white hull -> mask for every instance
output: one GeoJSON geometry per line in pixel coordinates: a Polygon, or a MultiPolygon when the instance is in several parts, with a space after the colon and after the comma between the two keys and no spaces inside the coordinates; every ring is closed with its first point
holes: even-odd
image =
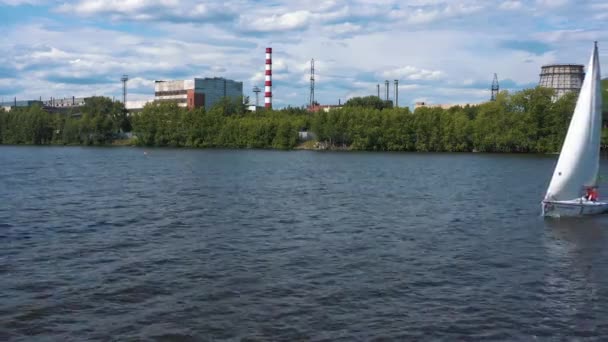
{"type": "Polygon", "coordinates": [[[565,217],[582,216],[602,214],[608,212],[608,202],[595,202],[582,199],[576,199],[578,200],[562,201],[542,201],[542,208],[543,216],[554,217],[565,217]]]}

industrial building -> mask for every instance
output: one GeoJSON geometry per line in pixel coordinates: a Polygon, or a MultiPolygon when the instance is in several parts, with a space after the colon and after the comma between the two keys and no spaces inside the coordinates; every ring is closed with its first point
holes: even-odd
{"type": "Polygon", "coordinates": [[[130,100],[132,101],[127,101],[125,107],[128,112],[131,113],[141,112],[145,106],[146,105],[153,102],[153,100],[130,100]]]}
{"type": "Polygon", "coordinates": [[[189,80],[155,81],[155,95],[154,99],[156,102],[165,101],[169,101],[176,102],[180,107],[195,108],[203,107],[209,110],[216,103],[223,98],[228,98],[240,101],[243,95],[243,83],[223,78],[197,78],[189,80]]]}
{"type": "Polygon", "coordinates": [[[46,107],[78,107],[83,106],[88,98],[82,97],[77,98],[75,97],[68,97],[64,98],[52,98],[48,100],[43,101],[43,105],[46,107]]]}
{"type": "Polygon", "coordinates": [[[2,107],[8,111],[13,107],[30,107],[36,105],[38,105],[44,108],[65,108],[78,107],[83,106],[88,98],[67,97],[65,98],[51,98],[48,100],[25,100],[17,101],[16,99],[13,101],[0,103],[0,107],[2,107]]]}
{"type": "Polygon", "coordinates": [[[307,110],[314,113],[322,111],[324,112],[328,112],[335,109],[340,109],[344,107],[341,105],[325,105],[315,104],[315,105],[307,107],[307,110]]]}
{"type": "Polygon", "coordinates": [[[414,110],[418,109],[419,108],[434,108],[449,109],[453,107],[459,106],[461,107],[472,106],[476,106],[480,104],[472,103],[451,104],[432,104],[425,102],[415,102],[414,110]]]}
{"type": "Polygon", "coordinates": [[[549,88],[555,89],[557,99],[566,93],[573,91],[578,92],[582,85],[585,74],[583,65],[573,64],[552,64],[550,65],[545,65],[541,67],[539,86],[549,88]]]}
{"type": "Polygon", "coordinates": [[[17,101],[15,98],[13,101],[4,102],[0,102],[0,108],[4,108],[3,109],[8,112],[13,108],[20,107],[30,107],[34,105],[38,105],[42,106],[42,102],[41,101],[33,100],[21,100],[17,101]]]}

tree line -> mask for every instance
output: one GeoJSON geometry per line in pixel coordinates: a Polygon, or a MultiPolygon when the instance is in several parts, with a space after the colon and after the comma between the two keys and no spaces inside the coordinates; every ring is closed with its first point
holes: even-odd
{"type": "Polygon", "coordinates": [[[190,110],[182,108],[171,102],[147,104],[141,112],[132,116],[133,132],[137,137],[136,144],[144,146],[197,147],[206,148],[215,147],[230,148],[265,148],[288,149],[294,148],[298,142],[298,131],[307,128],[309,117],[304,109],[289,108],[277,111],[246,112],[244,104],[226,99],[222,99],[208,111],[202,108],[190,110]]]}
{"type": "Polygon", "coordinates": [[[8,113],[0,108],[0,144],[24,144],[39,145],[52,144],[75,145],[107,145],[120,136],[120,132],[129,131],[132,126],[122,103],[114,102],[110,99],[105,97],[93,97],[86,100],[85,105],[78,109],[72,109],[62,113],[49,113],[38,105],[12,108],[8,113]]]}
{"type": "Polygon", "coordinates": [[[503,92],[499,94],[496,101],[488,102],[475,106],[456,106],[449,109],[426,107],[417,108],[413,114],[408,108],[396,108],[379,110],[360,106],[351,107],[348,102],[342,110],[320,113],[313,117],[311,127],[321,141],[328,141],[331,145],[348,146],[355,150],[441,152],[468,151],[491,152],[535,152],[542,153],[559,151],[563,142],[576,101],[576,94],[570,93],[553,102],[554,90],[539,87],[513,93],[503,92]]]}
{"type": "MultiPolygon", "coordinates": [[[[99,145],[109,144],[121,137],[121,133],[132,130],[135,144],[143,146],[158,146],[212,148],[262,148],[293,149],[299,144],[298,132],[304,130],[314,133],[317,140],[330,148],[346,148],[355,150],[391,151],[526,152],[543,153],[560,151],[576,101],[576,94],[567,94],[554,102],[554,91],[546,88],[532,88],[513,93],[501,92],[496,100],[475,106],[455,107],[448,109],[421,107],[412,112],[407,108],[395,108],[374,96],[354,98],[346,102],[343,108],[309,113],[302,108],[248,112],[240,102],[224,99],[209,110],[201,109],[188,110],[173,103],[150,103],[140,112],[127,116],[123,106],[106,98],[91,98],[80,110],[80,116],[47,113],[39,107],[18,108],[8,112],[0,112],[0,144],[66,144],[99,145]]],[[[604,133],[603,142],[608,144],[608,136],[604,133]]]]}

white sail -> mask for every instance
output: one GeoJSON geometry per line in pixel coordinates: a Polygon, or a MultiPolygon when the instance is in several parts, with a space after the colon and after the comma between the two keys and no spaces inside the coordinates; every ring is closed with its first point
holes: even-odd
{"type": "Polygon", "coordinates": [[[582,196],[584,188],[596,185],[599,171],[599,157],[601,137],[602,104],[600,71],[597,44],[595,44],[587,69],[585,77],[561,152],[552,178],[545,197],[547,201],[561,201],[577,199],[582,196]]]}

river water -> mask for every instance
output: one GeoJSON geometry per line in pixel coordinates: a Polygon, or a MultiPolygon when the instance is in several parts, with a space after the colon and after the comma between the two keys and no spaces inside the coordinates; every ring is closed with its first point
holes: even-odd
{"type": "MultiPolygon", "coordinates": [[[[604,217],[568,220],[545,220],[539,217],[541,200],[557,156],[468,154],[351,153],[114,148],[42,147],[0,147],[0,340],[212,340],[217,341],[254,340],[503,340],[608,339],[608,220],[604,217]]],[[[602,160],[602,169],[608,173],[608,160],[602,160]]]]}

